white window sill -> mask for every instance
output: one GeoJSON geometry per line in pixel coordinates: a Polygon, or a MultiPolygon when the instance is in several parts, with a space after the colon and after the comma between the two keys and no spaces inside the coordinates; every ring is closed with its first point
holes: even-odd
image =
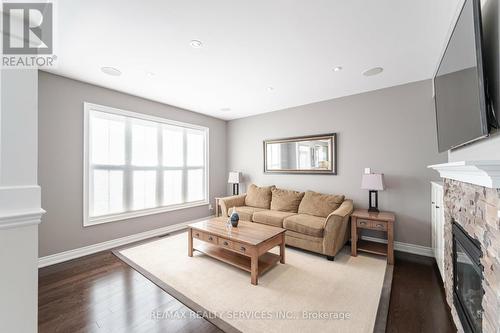
{"type": "Polygon", "coordinates": [[[142,210],[136,211],[103,216],[96,217],[92,217],[84,216],[83,226],[86,227],[112,222],[120,221],[139,217],[157,214],[179,210],[183,209],[196,207],[208,205],[210,203],[207,201],[198,201],[195,202],[165,207],[160,207],[142,210]]]}

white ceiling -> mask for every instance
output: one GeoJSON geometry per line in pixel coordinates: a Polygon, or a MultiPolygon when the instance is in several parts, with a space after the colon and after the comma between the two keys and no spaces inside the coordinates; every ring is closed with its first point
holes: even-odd
{"type": "Polygon", "coordinates": [[[247,0],[180,0],[176,1],[154,0],[129,1],[117,0],[58,0],[57,8],[55,51],[58,57],[58,67],[50,72],[224,119],[233,119],[430,78],[434,73],[457,9],[462,0],[247,0]],[[124,73],[117,78],[100,72],[102,66],[116,67],[124,73]],[[361,75],[364,70],[380,65],[384,70],[380,75],[368,77],[361,75]],[[203,41],[203,47],[196,49],[189,46],[192,39],[203,41]],[[336,73],[331,69],[340,65],[344,69],[336,73]],[[223,113],[220,108],[232,108],[223,113]]]}

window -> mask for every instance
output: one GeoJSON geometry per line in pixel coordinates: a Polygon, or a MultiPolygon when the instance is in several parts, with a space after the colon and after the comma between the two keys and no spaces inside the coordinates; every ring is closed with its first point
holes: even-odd
{"type": "Polygon", "coordinates": [[[207,160],[208,128],[168,120],[93,104],[85,103],[84,174],[84,225],[91,225],[189,207],[208,204],[208,165],[207,160]]]}

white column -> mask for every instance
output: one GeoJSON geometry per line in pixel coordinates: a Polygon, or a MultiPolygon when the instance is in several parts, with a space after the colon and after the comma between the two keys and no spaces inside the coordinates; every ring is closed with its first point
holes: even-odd
{"type": "Polygon", "coordinates": [[[38,108],[38,72],[34,70],[0,70],[0,332],[37,332],[38,284],[38,225],[44,212],[41,208],[40,188],[37,184],[38,108]]]}

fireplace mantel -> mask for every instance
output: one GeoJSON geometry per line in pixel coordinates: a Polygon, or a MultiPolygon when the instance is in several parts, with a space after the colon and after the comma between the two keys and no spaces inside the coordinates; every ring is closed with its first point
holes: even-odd
{"type": "Polygon", "coordinates": [[[480,161],[462,161],[431,165],[427,167],[438,171],[441,177],[444,178],[451,179],[463,182],[482,186],[490,188],[500,188],[500,160],[484,160],[480,161]]]}

